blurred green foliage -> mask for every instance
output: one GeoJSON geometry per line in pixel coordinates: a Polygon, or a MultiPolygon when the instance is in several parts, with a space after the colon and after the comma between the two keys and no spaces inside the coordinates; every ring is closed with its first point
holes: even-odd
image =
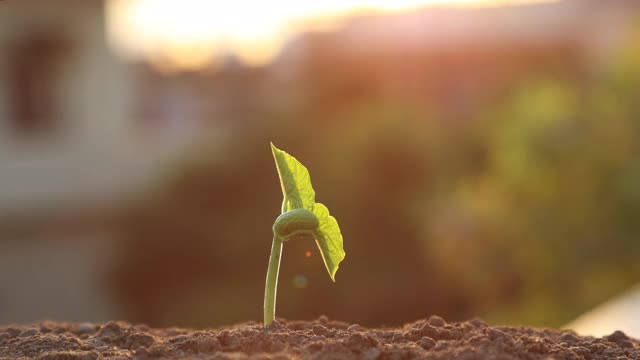
{"type": "Polygon", "coordinates": [[[279,314],[287,318],[314,318],[324,313],[333,318],[370,325],[398,324],[436,313],[453,320],[477,316],[499,323],[559,326],[611,296],[633,285],[640,277],[640,75],[640,41],[630,41],[618,58],[597,71],[566,75],[571,63],[556,70],[558,59],[551,62],[555,71],[542,67],[521,71],[498,89],[489,90],[467,110],[417,94],[413,86],[382,94],[360,73],[323,77],[312,67],[301,89],[310,95],[290,110],[267,110],[254,114],[257,122],[234,134],[230,142],[204,149],[183,164],[154,192],[130,208],[123,220],[122,255],[112,280],[132,319],[157,324],[202,326],[260,319],[264,274],[271,237],[271,223],[279,212],[278,180],[273,171],[268,141],[273,141],[297,156],[310,169],[321,200],[340,218],[348,257],[335,284],[327,279],[312,243],[288,244],[280,277],[279,314]],[[312,250],[311,261],[303,254],[312,250]]]}

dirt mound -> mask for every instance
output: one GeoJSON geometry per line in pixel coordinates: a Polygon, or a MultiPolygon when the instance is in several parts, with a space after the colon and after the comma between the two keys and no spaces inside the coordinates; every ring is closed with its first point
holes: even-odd
{"type": "Polygon", "coordinates": [[[248,323],[220,329],[200,330],[173,328],[153,329],[143,325],[132,325],[125,322],[109,322],[105,324],[44,322],[33,326],[18,326],[0,327],[0,359],[80,360],[117,359],[287,359],[295,358],[324,359],[495,359],[503,360],[514,359],[594,360],[599,359],[640,359],[640,343],[619,331],[602,338],[577,336],[574,332],[524,327],[492,327],[479,320],[457,323],[447,323],[439,317],[434,316],[397,328],[366,328],[341,322],[331,321],[324,317],[312,322],[294,321],[282,321],[265,330],[260,323],[248,323]]]}

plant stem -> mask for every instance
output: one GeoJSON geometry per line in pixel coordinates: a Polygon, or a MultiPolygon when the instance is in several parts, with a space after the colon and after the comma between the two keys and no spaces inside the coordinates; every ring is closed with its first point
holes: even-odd
{"type": "Polygon", "coordinates": [[[283,242],[274,234],[266,279],[264,303],[264,327],[269,326],[275,318],[276,294],[278,277],[281,259],[282,248],[283,242]]]}

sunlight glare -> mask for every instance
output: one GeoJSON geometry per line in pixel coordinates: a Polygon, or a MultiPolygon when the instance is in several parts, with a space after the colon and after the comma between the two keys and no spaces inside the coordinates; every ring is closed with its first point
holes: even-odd
{"type": "Polygon", "coordinates": [[[286,41],[299,31],[322,30],[334,27],[346,15],[367,12],[386,12],[406,10],[427,5],[470,6],[496,5],[519,3],[527,0],[331,0],[314,2],[290,0],[259,1],[249,0],[236,0],[222,4],[216,1],[204,0],[109,0],[106,5],[108,34],[110,42],[118,54],[128,58],[143,59],[179,69],[197,69],[209,65],[221,56],[233,54],[248,64],[259,65],[269,62],[286,41]]]}

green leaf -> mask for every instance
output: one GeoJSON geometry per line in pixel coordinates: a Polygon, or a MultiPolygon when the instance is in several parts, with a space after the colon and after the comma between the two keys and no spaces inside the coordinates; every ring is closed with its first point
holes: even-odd
{"type": "Polygon", "coordinates": [[[326,206],[320,203],[315,203],[315,195],[307,168],[291,155],[275,147],[272,142],[271,146],[281,183],[284,199],[282,207],[282,212],[303,208],[312,211],[318,219],[319,224],[317,229],[313,232],[316,243],[319,249],[326,268],[332,280],[335,281],[335,275],[341,261],[346,257],[343,248],[343,239],[336,219],[330,215],[326,206]]]}
{"type": "Polygon", "coordinates": [[[338,269],[340,263],[345,257],[345,253],[343,249],[343,240],[337,220],[329,214],[328,208],[324,205],[320,203],[315,203],[312,211],[318,218],[319,222],[319,226],[316,232],[316,243],[321,253],[322,258],[332,280],[335,282],[335,275],[338,269]]]}
{"type": "Polygon", "coordinates": [[[315,203],[315,192],[312,187],[309,174],[307,168],[299,162],[296,158],[285,152],[277,148],[271,143],[272,152],[276,163],[284,198],[282,208],[283,213],[290,210],[301,208],[312,210],[315,203]]]}

